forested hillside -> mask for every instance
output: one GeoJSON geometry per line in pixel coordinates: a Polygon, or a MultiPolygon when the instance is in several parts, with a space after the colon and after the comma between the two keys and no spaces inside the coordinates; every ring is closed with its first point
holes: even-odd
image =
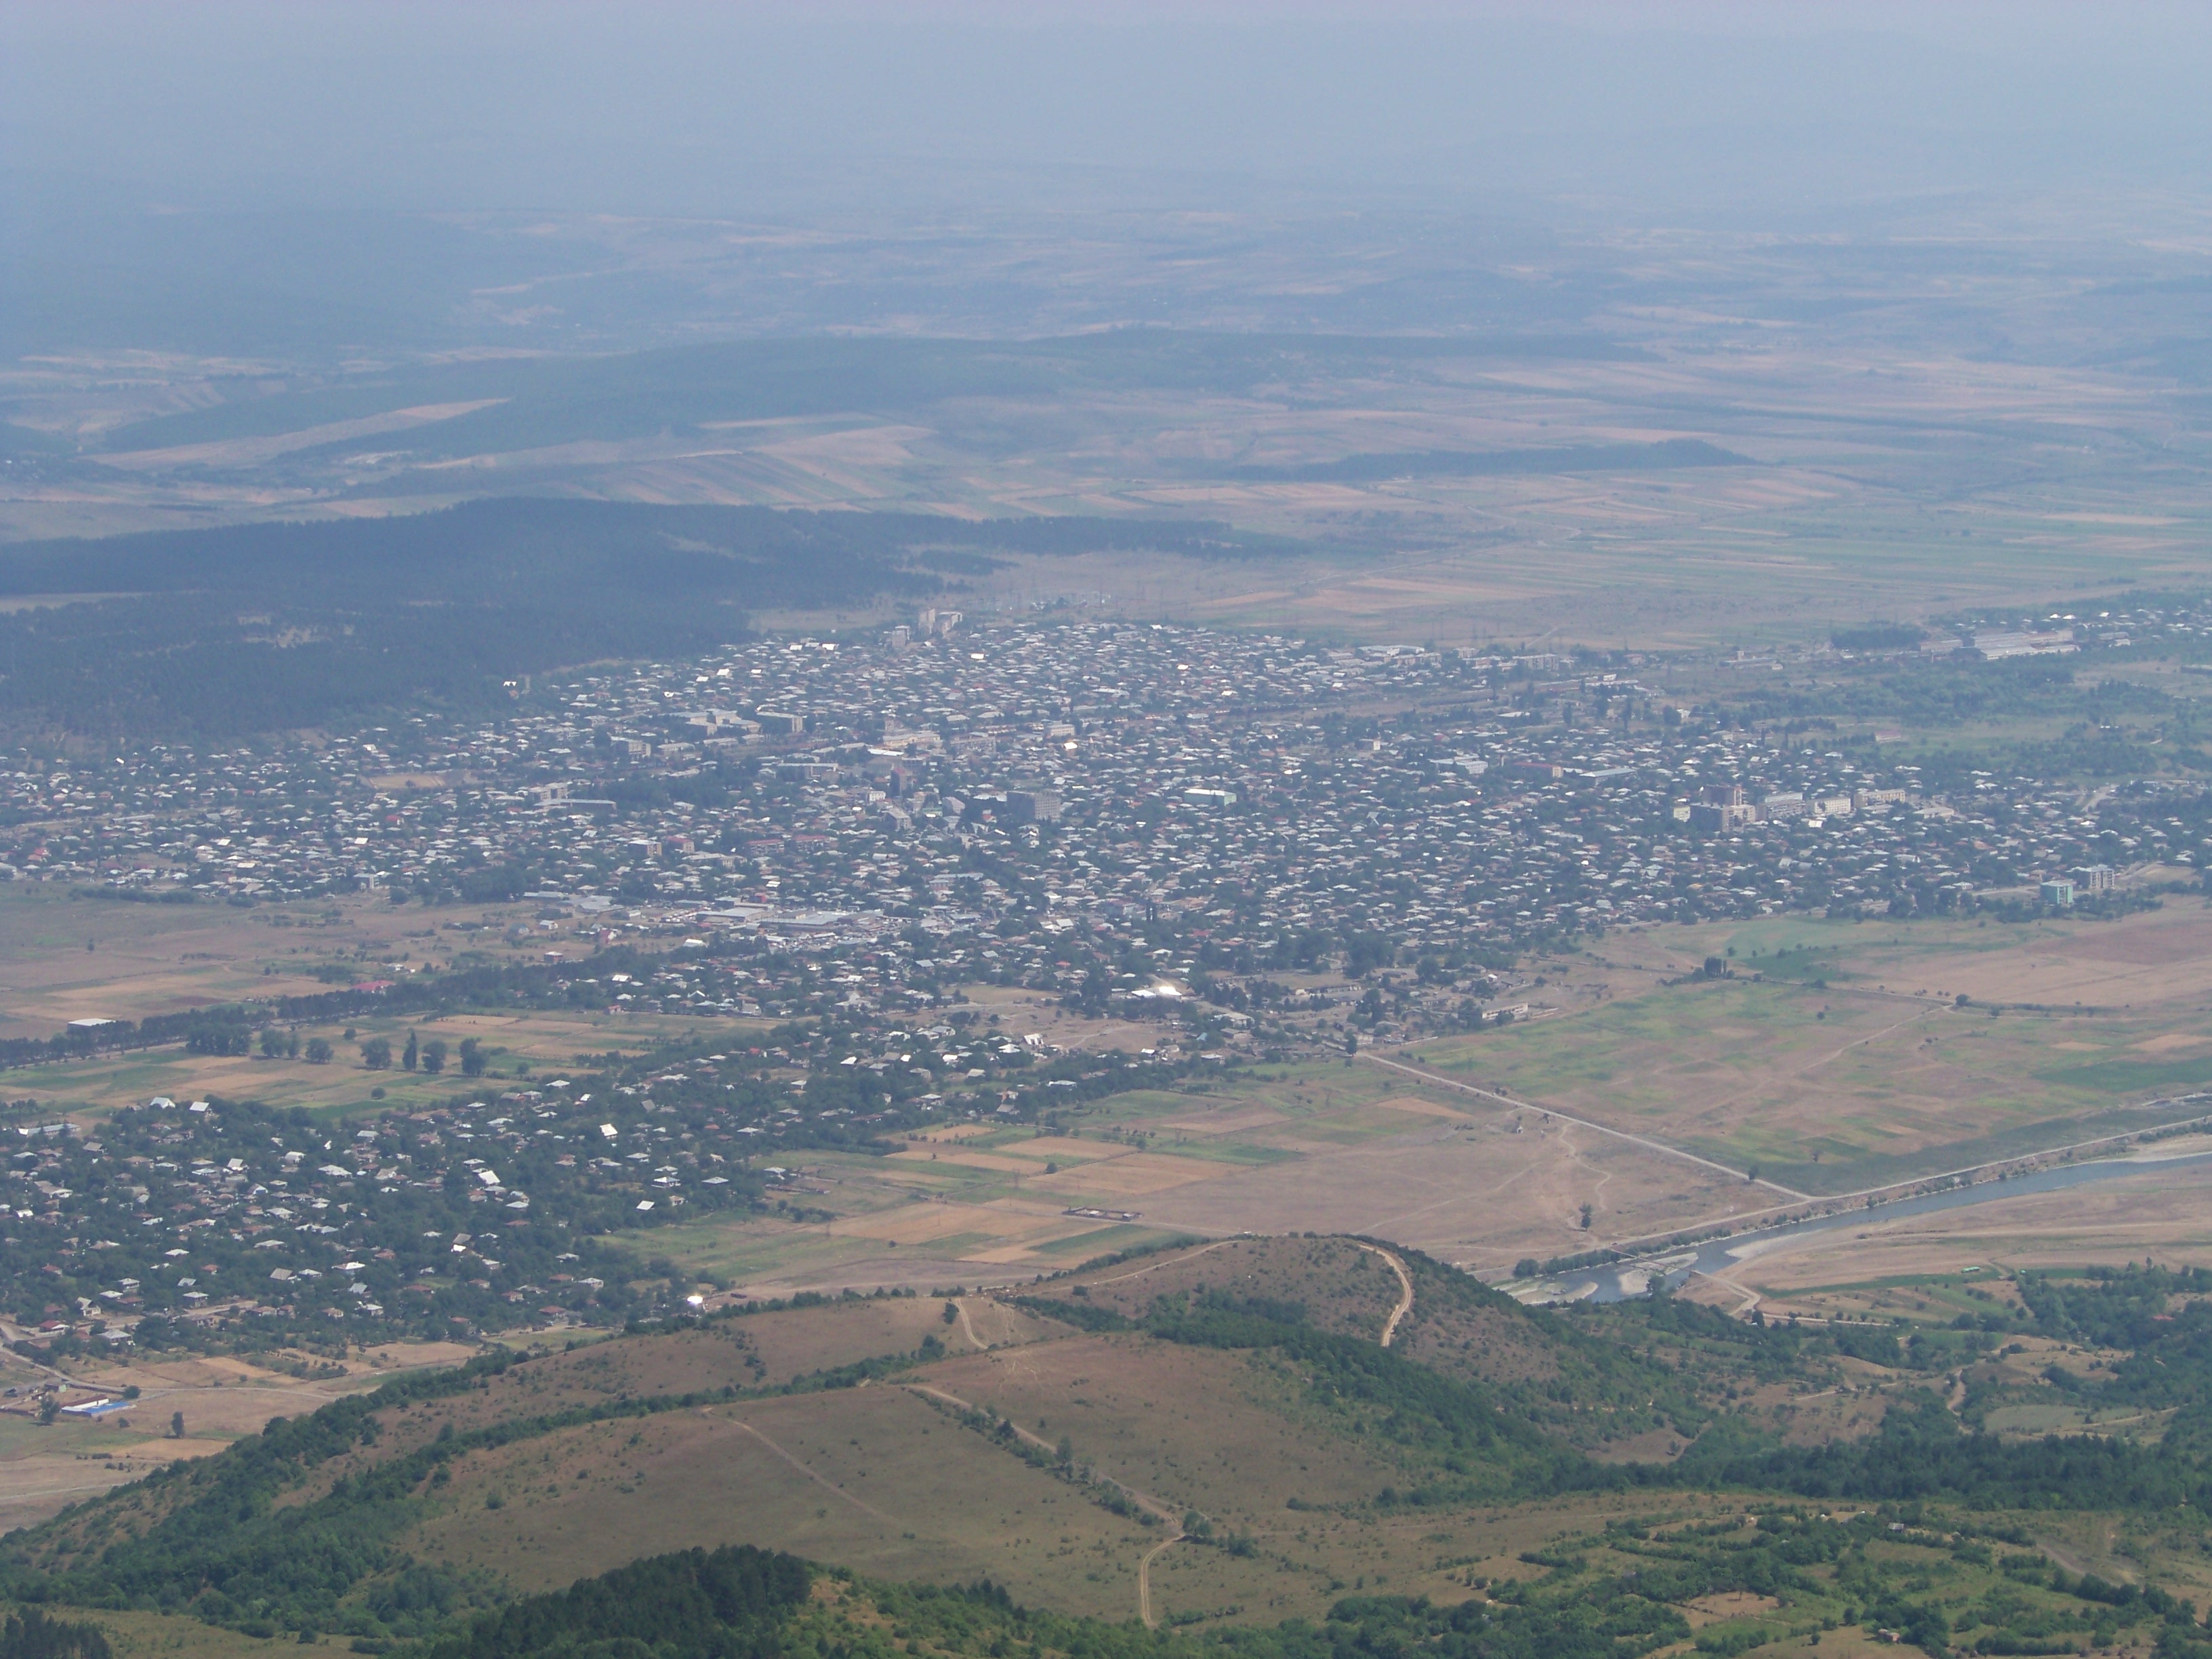
{"type": "Polygon", "coordinates": [[[0,615],[0,724],[111,737],[204,738],[362,720],[405,706],[465,710],[505,704],[504,679],[591,660],[702,653],[745,635],[757,612],[926,599],[958,586],[945,572],[986,568],[992,555],[1146,549],[1210,558],[1284,549],[1213,522],[1052,518],[971,522],[924,514],[804,512],[496,497],[420,515],[250,526],[14,545],[0,550],[0,596],[95,596],[0,615]]]}
{"type": "MultiPolygon", "coordinates": [[[[1458,1659],[1627,1659],[1690,1641],[1719,1659],[1850,1626],[1946,1655],[2054,1655],[2113,1649],[2199,1659],[2212,1474],[2202,1449],[2209,1312],[2203,1275],[2140,1268],[2021,1279],[2020,1299],[1977,1323],[1883,1349],[1841,1333],[1743,1323],[1670,1299],[1561,1315],[1526,1310],[1416,1255],[1355,1239],[1236,1240],[1101,1262],[1036,1286],[1027,1318],[984,1297],[857,1297],[755,1306],[398,1378],[11,1534],[0,1554],[0,1595],[40,1606],[191,1620],[248,1638],[340,1633],[365,1652],[406,1643],[420,1659],[694,1659],[870,1654],[1188,1656],[1223,1648],[1258,1659],[1425,1649],[1458,1659]],[[2006,1435],[1986,1421],[2023,1390],[1996,1362],[2025,1340],[2099,1344],[2109,1380],[2056,1372],[2043,1398],[2095,1395],[2162,1414],[2163,1437],[2006,1435]],[[1872,1431],[1793,1437],[1794,1404],[1843,1391],[1877,1402],[1872,1431]],[[1457,1358],[1455,1376],[1397,1352],[1396,1334],[1425,1298],[1426,1352],[1457,1358]],[[1654,1429],[1677,1437],[1679,1456],[1593,1455],[1654,1429]],[[2084,1537],[2106,1540],[2101,1572],[2072,1561],[2084,1537]],[[1359,1333],[1383,1304],[1394,1346],[1359,1333]]],[[[24,1626],[64,1659],[101,1656],[58,1627],[24,1626]]]]}

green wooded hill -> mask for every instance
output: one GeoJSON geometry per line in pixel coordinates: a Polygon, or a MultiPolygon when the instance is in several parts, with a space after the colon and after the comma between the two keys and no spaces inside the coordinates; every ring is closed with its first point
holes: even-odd
{"type": "Polygon", "coordinates": [[[1009,1300],[847,1295],[695,1318],[554,1351],[495,1350],[456,1370],[411,1373],[110,1493],[0,1541],[0,1596],[51,1607],[186,1618],[249,1638],[337,1632],[368,1649],[415,1643],[427,1659],[819,1653],[1188,1653],[1191,1641],[1283,1656],[1428,1648],[1492,1659],[1643,1654],[1695,1638],[1703,1651],[1730,1654],[1847,1626],[1895,1629],[1929,1653],[2067,1654],[2121,1642],[2197,1659],[2212,1493],[2200,1421],[2212,1405],[2212,1275],[2139,1269],[2027,1279],[1988,1315],[1866,1339],[1737,1322],[1670,1298],[1578,1311],[1532,1311],[1416,1254],[1359,1239],[1239,1239],[1091,1265],[1009,1300]],[[2148,1433],[2021,1437],[1989,1426],[2024,1400],[2081,1402],[2153,1427],[2148,1433]],[[2095,1341],[2117,1356],[2095,1383],[2068,1371],[2026,1380],[2005,1357],[2025,1338],[2095,1341]],[[1870,1430],[1808,1439],[1791,1403],[1844,1388],[1881,1401],[1870,1430]],[[2103,1573],[2068,1564],[2088,1535],[2118,1553],[2103,1573]],[[1753,1597],[1714,1625],[1711,1596],[1753,1597]]]}
{"type": "Polygon", "coordinates": [[[507,705],[504,680],[592,660],[704,653],[746,635],[757,612],[922,601],[948,591],[947,571],[987,569],[994,556],[1145,550],[1212,558],[1283,550],[1286,544],[1208,521],[1050,518],[969,522],[928,515],[665,506],[517,497],[480,500],[430,514],[15,544],[0,550],[0,596],[110,596],[0,615],[0,724],[120,738],[217,737],[365,720],[403,706],[467,710],[507,705]]]}

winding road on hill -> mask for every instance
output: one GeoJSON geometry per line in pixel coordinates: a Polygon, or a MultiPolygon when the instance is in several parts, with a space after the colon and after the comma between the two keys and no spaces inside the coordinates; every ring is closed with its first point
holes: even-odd
{"type": "Polygon", "coordinates": [[[977,1351],[986,1351],[988,1346],[979,1337],[973,1326],[964,1300],[955,1297],[951,1303],[957,1309],[959,1324],[967,1339],[977,1351]]]}
{"type": "Polygon", "coordinates": [[[1380,1340],[1380,1346],[1386,1348],[1390,1346],[1401,1321],[1412,1309],[1414,1298],[1413,1286],[1408,1272],[1401,1260],[1393,1253],[1378,1246],[1362,1243],[1360,1247],[1386,1261],[1395,1273],[1402,1288],[1400,1299],[1387,1320],[1380,1340]]]}

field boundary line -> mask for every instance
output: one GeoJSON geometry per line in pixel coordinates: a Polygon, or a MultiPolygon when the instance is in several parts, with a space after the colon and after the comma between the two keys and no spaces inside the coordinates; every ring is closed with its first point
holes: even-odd
{"type": "Polygon", "coordinates": [[[1517,1101],[1492,1091],[1438,1074],[1432,1071],[1363,1052],[1357,1058],[1443,1086],[1462,1091],[1494,1103],[1498,1108],[1521,1111],[1538,1111],[1660,1154],[1683,1160],[1748,1184],[1757,1184],[1799,1202],[1814,1201],[1812,1196],[1742,1170],[1737,1170],[1669,1145],[1613,1127],[1547,1106],[1526,1101],[1517,1101]]]}
{"type": "Polygon", "coordinates": [[[741,1430],[755,1437],[775,1455],[827,1490],[888,1526],[900,1528],[901,1523],[826,1478],[742,1418],[732,1418],[732,1421],[741,1430]]]}
{"type": "MultiPolygon", "coordinates": [[[[1172,1508],[1159,1499],[1109,1475],[1093,1469],[1095,1480],[1112,1486],[1181,1534],[1181,1520],[1172,1508]]],[[[896,1386],[964,1412],[981,1415],[994,1414],[932,1384],[910,1382],[896,1386]]],[[[1002,1414],[1000,1418],[1019,1439],[1046,1451],[1058,1455],[1058,1447],[1002,1414]]]]}

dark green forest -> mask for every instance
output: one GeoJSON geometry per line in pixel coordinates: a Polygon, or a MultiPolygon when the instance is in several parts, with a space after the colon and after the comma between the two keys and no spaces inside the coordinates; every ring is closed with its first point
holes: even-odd
{"type": "Polygon", "coordinates": [[[404,708],[477,712],[507,704],[506,680],[583,661],[703,653],[745,636],[756,611],[928,599],[949,589],[933,566],[999,555],[1146,549],[1198,557],[1237,557],[1285,547],[1208,521],[1026,519],[969,523],[921,514],[821,513],[496,497],[412,516],[167,532],[100,539],[21,543],[0,552],[0,595],[112,595],[0,616],[0,727],[116,738],[223,738],[250,732],[358,721],[404,708]]]}

